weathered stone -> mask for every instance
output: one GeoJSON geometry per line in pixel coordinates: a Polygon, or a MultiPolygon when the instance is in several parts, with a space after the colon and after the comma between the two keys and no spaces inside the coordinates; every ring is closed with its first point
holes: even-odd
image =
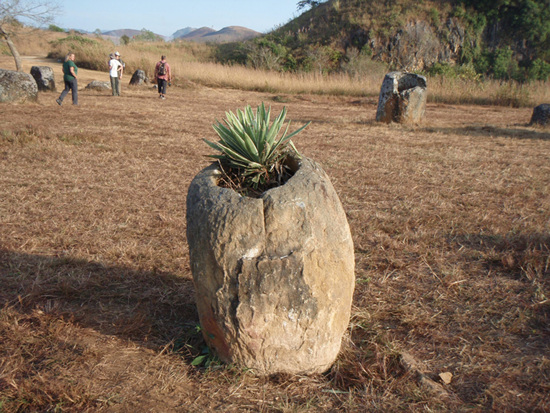
{"type": "Polygon", "coordinates": [[[85,89],[101,91],[111,90],[111,87],[110,83],[111,82],[94,80],[95,81],[90,82],[85,88],[85,89]]]}
{"type": "Polygon", "coordinates": [[[21,72],[9,70],[0,69],[0,102],[12,102],[35,101],[37,100],[38,92],[38,87],[33,77],[29,74],[21,72]]]}
{"type": "Polygon", "coordinates": [[[146,84],[150,81],[149,80],[145,72],[145,71],[138,69],[133,74],[129,84],[132,85],[142,85],[146,84]]]}
{"type": "Polygon", "coordinates": [[[36,82],[39,91],[55,91],[56,89],[54,74],[53,68],[46,66],[32,66],[30,72],[36,82]]]}
{"type": "Polygon", "coordinates": [[[380,92],[376,118],[377,121],[389,123],[391,122],[406,123],[418,123],[423,119],[425,112],[427,96],[427,85],[425,76],[402,72],[390,72],[385,77],[380,92]]]}
{"type": "Polygon", "coordinates": [[[534,108],[531,119],[530,125],[538,124],[539,125],[550,125],[550,104],[541,104],[534,108]]]}
{"type": "Polygon", "coordinates": [[[265,192],[260,199],[244,197],[229,189],[216,186],[221,173],[216,163],[203,170],[192,180],[187,197],[187,235],[198,310],[205,340],[223,361],[251,368],[259,374],[290,373],[316,373],[326,371],[336,358],[349,322],[354,284],[354,257],[353,244],[345,213],[329,178],[318,164],[305,158],[295,163],[296,174],[285,184],[265,192]]]}

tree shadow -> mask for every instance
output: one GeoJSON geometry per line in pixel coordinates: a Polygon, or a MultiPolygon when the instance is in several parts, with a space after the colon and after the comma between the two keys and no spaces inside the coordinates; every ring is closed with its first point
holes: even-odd
{"type": "Polygon", "coordinates": [[[424,131],[430,133],[456,134],[469,136],[490,137],[502,137],[514,139],[546,140],[550,140],[550,131],[542,129],[537,130],[533,128],[527,129],[530,126],[527,124],[517,124],[515,128],[503,128],[487,125],[473,125],[456,128],[450,128],[428,127],[421,129],[424,131]]]}
{"type": "Polygon", "coordinates": [[[19,253],[0,248],[0,307],[9,306],[24,314],[38,309],[55,317],[68,320],[77,325],[94,329],[106,335],[112,335],[137,342],[152,349],[172,345],[191,328],[198,324],[192,280],[164,272],[154,271],[143,271],[121,266],[106,266],[100,263],[66,257],[34,255],[19,253]]]}
{"type": "MultiPolygon", "coordinates": [[[[513,289],[517,289],[516,294],[511,302],[515,302],[515,308],[526,308],[526,324],[529,328],[529,339],[537,343],[543,348],[547,348],[550,338],[550,289],[550,234],[542,232],[529,234],[514,233],[504,234],[465,234],[458,236],[449,237],[449,242],[464,255],[465,262],[478,262],[486,270],[486,274],[511,280],[509,294],[513,289]]],[[[501,296],[497,299],[504,303],[507,297],[501,296]]],[[[505,281],[501,285],[507,285],[505,281]]]]}

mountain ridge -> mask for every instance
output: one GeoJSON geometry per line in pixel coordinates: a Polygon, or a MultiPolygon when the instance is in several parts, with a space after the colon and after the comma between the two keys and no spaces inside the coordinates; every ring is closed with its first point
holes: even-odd
{"type": "MultiPolygon", "coordinates": [[[[154,33],[153,34],[167,41],[174,40],[183,40],[206,43],[206,42],[215,43],[220,43],[235,42],[249,40],[262,35],[262,33],[253,30],[242,26],[228,26],[216,31],[215,29],[206,26],[198,28],[186,27],[178,30],[171,35],[162,35],[154,33]]],[[[141,35],[145,29],[140,30],[127,28],[125,29],[118,29],[102,31],[100,35],[110,38],[117,44],[122,36],[127,36],[130,38],[141,35]]]]}
{"type": "Polygon", "coordinates": [[[174,37],[175,41],[177,39],[199,42],[224,43],[229,42],[235,42],[248,40],[262,35],[262,33],[240,26],[227,26],[217,31],[207,27],[203,27],[178,37],[174,37]]]}

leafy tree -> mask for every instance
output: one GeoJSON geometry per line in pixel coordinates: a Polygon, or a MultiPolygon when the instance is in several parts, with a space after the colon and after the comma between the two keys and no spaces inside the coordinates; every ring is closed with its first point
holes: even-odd
{"type": "Polygon", "coordinates": [[[513,59],[513,51],[509,48],[502,49],[498,49],[494,52],[492,66],[493,76],[498,79],[507,79],[514,78],[518,73],[518,66],[517,61],[513,59]]]}
{"type": "Polygon", "coordinates": [[[300,10],[307,8],[313,8],[317,6],[322,3],[324,2],[320,0],[302,0],[297,3],[297,9],[300,10]]]}
{"type": "Polygon", "coordinates": [[[16,67],[18,71],[22,71],[22,65],[20,56],[18,51],[12,40],[12,36],[23,26],[18,23],[19,19],[26,20],[42,25],[50,22],[57,13],[59,9],[57,5],[50,1],[45,0],[43,1],[39,0],[35,1],[29,0],[0,0],[0,38],[6,42],[15,61],[16,67]]]}
{"type": "Polygon", "coordinates": [[[121,41],[123,45],[128,45],[130,41],[130,40],[129,36],[125,35],[122,35],[120,39],[120,41],[121,41]]]}
{"type": "Polygon", "coordinates": [[[501,30],[503,39],[508,35],[508,42],[512,42],[525,41],[530,46],[529,49],[533,51],[527,57],[532,60],[536,59],[537,57],[546,58],[550,57],[550,0],[461,0],[464,5],[468,6],[481,13],[486,17],[488,22],[493,25],[498,24],[501,30]]]}
{"type": "Polygon", "coordinates": [[[550,64],[546,62],[541,59],[535,59],[532,63],[528,69],[528,73],[527,74],[529,79],[545,81],[549,79],[550,75],[550,64]]]}
{"type": "Polygon", "coordinates": [[[157,35],[151,31],[144,28],[143,28],[140,33],[140,34],[133,37],[134,39],[138,41],[150,42],[163,41],[162,37],[157,35]]]}
{"type": "Polygon", "coordinates": [[[48,30],[55,32],[65,32],[65,29],[62,28],[53,24],[50,24],[48,28],[48,30]]]}

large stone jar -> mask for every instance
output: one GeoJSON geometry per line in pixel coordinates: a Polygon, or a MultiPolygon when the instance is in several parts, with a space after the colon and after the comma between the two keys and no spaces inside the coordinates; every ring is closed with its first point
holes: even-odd
{"type": "Polygon", "coordinates": [[[423,120],[425,113],[427,97],[427,81],[425,77],[420,75],[404,72],[392,72],[385,75],[380,91],[376,117],[376,121],[388,123],[392,122],[417,124],[423,120]]]}
{"type": "Polygon", "coordinates": [[[194,178],[189,188],[187,200],[187,235],[199,317],[205,340],[222,361],[253,369],[257,374],[292,373],[319,373],[327,370],[335,360],[340,350],[342,338],[348,326],[355,280],[353,244],[345,213],[329,178],[319,165],[310,159],[291,160],[295,174],[286,184],[266,191],[260,198],[251,198],[217,185],[220,174],[217,163],[205,168],[194,178]]]}

